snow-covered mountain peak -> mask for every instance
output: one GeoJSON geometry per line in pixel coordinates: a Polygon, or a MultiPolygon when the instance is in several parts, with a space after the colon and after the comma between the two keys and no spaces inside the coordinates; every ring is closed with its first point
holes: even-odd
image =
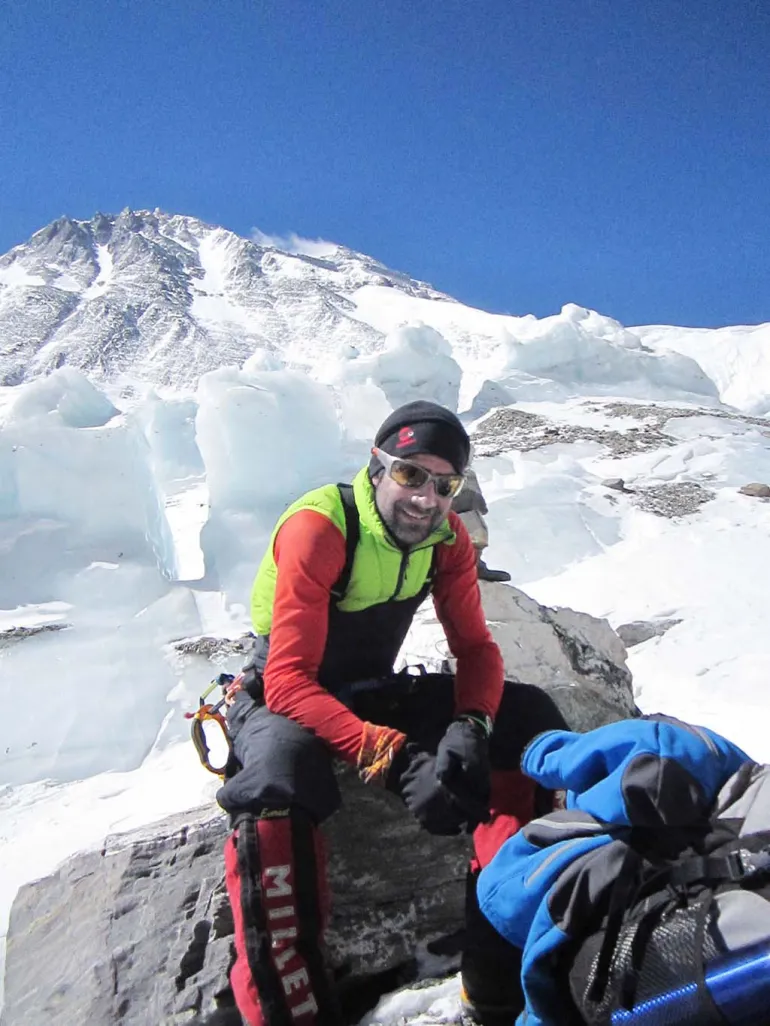
{"type": "MultiPolygon", "coordinates": [[[[66,364],[106,383],[144,382],[190,393],[205,373],[224,366],[242,367],[254,354],[264,353],[289,369],[302,369],[318,380],[330,381],[342,362],[361,356],[353,376],[363,381],[374,359],[404,347],[403,331],[427,328],[444,338],[460,371],[460,407],[481,414],[493,404],[596,395],[729,404],[756,414],[770,410],[770,325],[712,330],[663,327],[626,328],[615,319],[571,302],[547,317],[494,314],[468,306],[368,256],[331,242],[271,237],[256,230],[249,239],[186,215],[126,209],[115,215],[99,213],[84,222],[63,216],[0,258],[0,384],[11,385],[36,378],[66,364]]],[[[423,369],[411,368],[413,388],[421,389],[423,369]]]]}
{"type": "Polygon", "coordinates": [[[382,344],[382,334],[356,318],[349,296],[362,286],[389,287],[415,297],[449,299],[423,283],[391,270],[369,257],[338,245],[321,256],[282,250],[272,242],[250,240],[188,216],[125,209],[117,215],[96,214],[89,222],[61,217],[0,258],[0,372],[4,384],[15,384],[69,363],[103,379],[126,374],[181,388],[193,385],[202,373],[228,363],[240,365],[259,347],[279,351],[292,362],[351,342],[366,350],[382,344]]]}

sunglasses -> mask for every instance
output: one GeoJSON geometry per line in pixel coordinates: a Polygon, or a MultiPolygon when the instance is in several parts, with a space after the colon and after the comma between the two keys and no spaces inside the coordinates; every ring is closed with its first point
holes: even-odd
{"type": "Polygon", "coordinates": [[[390,478],[396,482],[399,486],[410,489],[420,489],[432,481],[437,496],[443,499],[454,498],[461,490],[465,481],[464,475],[458,473],[444,474],[435,474],[418,464],[400,458],[394,457],[377,448],[373,448],[371,452],[384,466],[390,478]]]}

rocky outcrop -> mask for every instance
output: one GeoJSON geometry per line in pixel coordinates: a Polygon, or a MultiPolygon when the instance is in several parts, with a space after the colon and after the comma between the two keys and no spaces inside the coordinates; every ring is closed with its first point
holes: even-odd
{"type": "Polygon", "coordinates": [[[248,633],[234,639],[208,636],[204,635],[193,638],[185,638],[173,643],[173,649],[183,655],[202,656],[206,658],[238,656],[245,658],[251,652],[254,642],[254,634],[248,633]]]}
{"type": "MultiPolygon", "coordinates": [[[[667,429],[670,422],[701,416],[734,422],[745,426],[758,427],[767,435],[769,423],[766,417],[754,417],[720,407],[674,407],[655,403],[588,400],[581,404],[583,410],[609,418],[638,420],[640,424],[624,428],[594,427],[584,422],[576,423],[558,421],[514,407],[509,396],[502,395],[498,405],[505,408],[495,409],[480,422],[474,433],[474,452],[477,457],[495,455],[512,450],[525,452],[555,443],[569,444],[580,441],[594,442],[603,446],[612,457],[620,457],[667,448],[678,444],[678,437],[667,429]]],[[[486,410],[482,408],[473,414],[480,417],[486,410]]],[[[494,402],[485,409],[493,409],[494,402]]]]}
{"type": "Polygon", "coordinates": [[[613,490],[627,493],[633,491],[627,487],[623,478],[609,478],[601,481],[602,486],[613,490]]]}
{"type": "Polygon", "coordinates": [[[689,515],[697,512],[701,506],[715,497],[715,493],[693,481],[667,483],[636,490],[634,500],[637,505],[644,510],[658,515],[670,518],[689,515]]]}
{"type": "MultiPolygon", "coordinates": [[[[672,518],[696,513],[702,505],[716,497],[715,493],[693,481],[671,482],[649,486],[632,488],[628,487],[622,478],[604,479],[601,483],[604,487],[629,496],[639,508],[656,515],[672,518]]],[[[610,496],[612,502],[617,502],[615,496],[610,496]]]]}
{"type": "Polygon", "coordinates": [[[583,731],[617,720],[639,714],[633,697],[631,675],[626,666],[626,651],[623,643],[607,621],[566,608],[552,608],[539,604],[516,587],[480,582],[483,605],[492,635],[502,651],[507,678],[543,687],[554,700],[572,729],[583,731]]]}
{"type": "MultiPolygon", "coordinates": [[[[180,1026],[184,1024],[240,1026],[227,978],[232,959],[233,922],[224,888],[222,848],[227,832],[226,818],[213,807],[182,814],[138,832],[107,838],[101,851],[75,856],[50,877],[22,888],[13,906],[8,945],[5,1006],[1,1026],[112,1026],[180,1026]]],[[[378,789],[361,785],[353,773],[344,773],[345,806],[324,829],[329,843],[333,913],[326,939],[347,1006],[362,1015],[360,992],[373,975],[386,973],[392,987],[416,972],[413,955],[429,942],[453,933],[460,927],[469,838],[435,838],[421,831],[397,799],[378,789]]]]}
{"type": "Polygon", "coordinates": [[[658,636],[661,636],[669,630],[683,621],[674,617],[652,621],[635,621],[620,625],[616,628],[616,632],[627,649],[658,636]]]}
{"type": "Polygon", "coordinates": [[[71,625],[64,623],[51,623],[31,626],[19,626],[13,627],[0,631],[0,647],[21,641],[39,634],[71,629],[71,625]]]}
{"type": "MultiPolygon", "coordinates": [[[[3,1026],[80,1026],[88,1021],[98,1026],[240,1026],[227,978],[232,959],[232,918],[224,889],[222,846],[228,831],[224,816],[213,807],[175,817],[136,833],[108,838],[101,851],[75,856],[50,877],[23,887],[14,903],[9,934],[3,1026]]],[[[461,928],[465,869],[470,849],[469,838],[435,838],[421,831],[396,798],[377,788],[364,786],[351,771],[339,770],[345,805],[323,828],[329,842],[333,912],[327,936],[331,963],[335,967],[351,1023],[376,1002],[380,978],[390,990],[417,974],[415,954],[456,933],[461,928]]],[[[543,687],[553,698],[573,729],[584,730],[636,713],[623,643],[607,622],[572,610],[544,607],[514,587],[480,583],[489,627],[502,650],[507,677],[543,687]]],[[[182,649],[188,657],[217,660],[222,654],[220,642],[240,648],[248,639],[201,639],[182,649]]]]}

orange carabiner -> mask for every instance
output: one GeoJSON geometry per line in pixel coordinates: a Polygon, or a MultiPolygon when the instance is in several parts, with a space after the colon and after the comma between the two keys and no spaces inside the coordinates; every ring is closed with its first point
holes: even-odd
{"type": "Polygon", "coordinates": [[[221,767],[214,767],[210,760],[210,750],[205,735],[203,724],[205,720],[213,720],[220,726],[228,745],[228,751],[232,745],[227,729],[225,718],[218,710],[219,702],[216,706],[209,704],[203,704],[191,717],[191,736],[202,765],[214,774],[224,778],[226,763],[221,767]]]}
{"type": "Polygon", "coordinates": [[[185,717],[191,720],[191,736],[202,765],[213,774],[224,777],[232,746],[225,717],[220,711],[225,704],[227,698],[240,688],[243,674],[234,675],[224,673],[219,675],[202,694],[199,700],[199,708],[193,713],[185,713],[185,717]],[[207,720],[214,720],[222,730],[228,746],[228,759],[221,768],[214,767],[210,760],[210,751],[206,740],[203,724],[207,720]],[[205,699],[218,685],[226,692],[216,704],[206,703],[205,699]]]}

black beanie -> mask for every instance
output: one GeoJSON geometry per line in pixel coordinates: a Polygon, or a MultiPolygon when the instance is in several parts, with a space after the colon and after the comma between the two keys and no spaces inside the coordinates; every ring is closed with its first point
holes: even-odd
{"type": "MultiPolygon", "coordinates": [[[[375,446],[390,455],[405,458],[420,454],[430,454],[446,460],[452,465],[457,473],[464,474],[470,459],[470,439],[458,417],[447,408],[426,400],[418,400],[399,407],[381,425],[375,437],[375,446]]],[[[370,465],[370,473],[374,473],[379,468],[372,465],[373,461],[370,465]]]]}

